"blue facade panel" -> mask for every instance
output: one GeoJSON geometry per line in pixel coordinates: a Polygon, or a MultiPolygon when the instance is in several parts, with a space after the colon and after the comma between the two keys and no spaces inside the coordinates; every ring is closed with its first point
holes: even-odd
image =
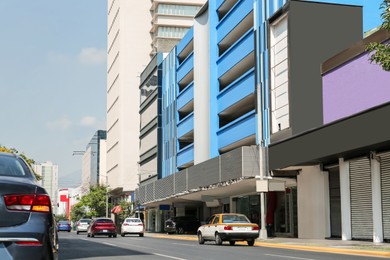
{"type": "Polygon", "coordinates": [[[194,115],[195,114],[191,113],[179,122],[177,128],[178,139],[179,139],[186,134],[194,130],[194,115]]]}
{"type": "Polygon", "coordinates": [[[180,167],[193,161],[194,159],[194,145],[192,144],[187,146],[178,152],[177,157],[177,167],[180,168],[180,167]]]}
{"type": "Polygon", "coordinates": [[[218,66],[218,77],[220,77],[228,71],[247,56],[248,55],[254,51],[254,31],[250,30],[224,54],[221,57],[217,62],[218,66]]]}
{"type": "Polygon", "coordinates": [[[218,149],[220,149],[235,143],[248,137],[252,136],[256,134],[256,114],[254,110],[248,113],[225,126],[218,132],[218,149]]]}
{"type": "Polygon", "coordinates": [[[193,35],[194,31],[193,27],[191,27],[179,43],[177,44],[176,49],[178,55],[182,54],[181,53],[186,47],[193,39],[193,35]]]}
{"type": "Polygon", "coordinates": [[[183,107],[194,99],[194,84],[192,81],[179,95],[177,98],[177,110],[180,111],[183,107]]]}
{"type": "Polygon", "coordinates": [[[253,68],[231,84],[222,91],[218,97],[218,113],[222,112],[239,101],[252,94],[254,94],[255,90],[255,72],[254,68],[253,68]]]}
{"type": "Polygon", "coordinates": [[[180,83],[180,82],[189,72],[193,70],[194,66],[194,57],[192,52],[179,66],[177,70],[177,82],[180,83]]]}
{"type": "Polygon", "coordinates": [[[237,3],[221,21],[218,25],[217,28],[217,41],[218,43],[222,40],[248,15],[253,11],[253,0],[242,0],[237,3]]]}

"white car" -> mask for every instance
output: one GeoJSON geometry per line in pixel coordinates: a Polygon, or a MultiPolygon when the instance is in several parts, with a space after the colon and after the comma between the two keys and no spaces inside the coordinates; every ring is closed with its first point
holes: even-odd
{"type": "Polygon", "coordinates": [[[88,227],[91,221],[91,219],[81,219],[77,222],[76,229],[76,233],[79,234],[81,232],[87,232],[88,227]]]}
{"type": "Polygon", "coordinates": [[[253,246],[255,242],[255,239],[259,237],[259,227],[256,223],[251,223],[247,217],[243,214],[229,213],[219,213],[221,214],[216,214],[209,218],[206,224],[199,227],[197,232],[199,244],[203,244],[207,241],[215,241],[216,245],[221,245],[225,241],[229,241],[230,245],[235,245],[235,241],[246,241],[249,246],[253,246]]]}
{"type": "Polygon", "coordinates": [[[123,237],[127,234],[137,234],[141,237],[145,236],[144,235],[144,225],[140,218],[131,218],[131,217],[125,219],[121,226],[121,236],[123,237]]]}

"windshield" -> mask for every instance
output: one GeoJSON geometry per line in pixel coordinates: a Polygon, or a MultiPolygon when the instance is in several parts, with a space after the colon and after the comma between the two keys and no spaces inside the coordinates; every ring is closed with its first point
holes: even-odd
{"type": "Polygon", "coordinates": [[[18,159],[14,157],[4,156],[0,156],[0,175],[7,176],[15,176],[20,177],[25,176],[27,175],[18,159]]]}

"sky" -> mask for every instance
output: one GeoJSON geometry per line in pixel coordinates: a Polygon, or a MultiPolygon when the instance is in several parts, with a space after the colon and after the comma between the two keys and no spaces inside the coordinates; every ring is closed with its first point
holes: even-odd
{"type": "MultiPolygon", "coordinates": [[[[63,188],[76,187],[81,184],[82,155],[73,156],[73,151],[83,151],[96,131],[106,129],[106,68],[107,24],[107,0],[0,0],[0,105],[0,145],[13,148],[38,162],[51,161],[59,166],[59,186],[63,188]]],[[[379,6],[382,0],[317,0],[317,2],[326,2],[359,5],[363,6],[364,24],[364,32],[381,24],[379,6]]],[[[127,0],[136,2],[150,0],[127,0]]]]}

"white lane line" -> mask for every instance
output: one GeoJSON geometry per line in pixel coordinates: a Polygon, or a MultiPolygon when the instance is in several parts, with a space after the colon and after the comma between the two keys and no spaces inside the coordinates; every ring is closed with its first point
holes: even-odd
{"type": "Polygon", "coordinates": [[[172,259],[181,260],[185,260],[187,259],[175,257],[167,255],[160,254],[156,253],[151,253],[154,255],[163,257],[172,259]]]}
{"type": "Polygon", "coordinates": [[[111,246],[116,247],[118,246],[110,243],[104,242],[101,243],[103,244],[111,246]]]}
{"type": "Polygon", "coordinates": [[[317,259],[306,258],[296,257],[290,256],[280,255],[270,254],[266,254],[264,255],[270,256],[284,258],[294,259],[309,260],[315,260],[317,259]]]}
{"type": "Polygon", "coordinates": [[[191,246],[189,247],[199,246],[195,244],[196,245],[192,244],[188,244],[180,243],[171,243],[171,244],[183,246],[191,246]]]}

